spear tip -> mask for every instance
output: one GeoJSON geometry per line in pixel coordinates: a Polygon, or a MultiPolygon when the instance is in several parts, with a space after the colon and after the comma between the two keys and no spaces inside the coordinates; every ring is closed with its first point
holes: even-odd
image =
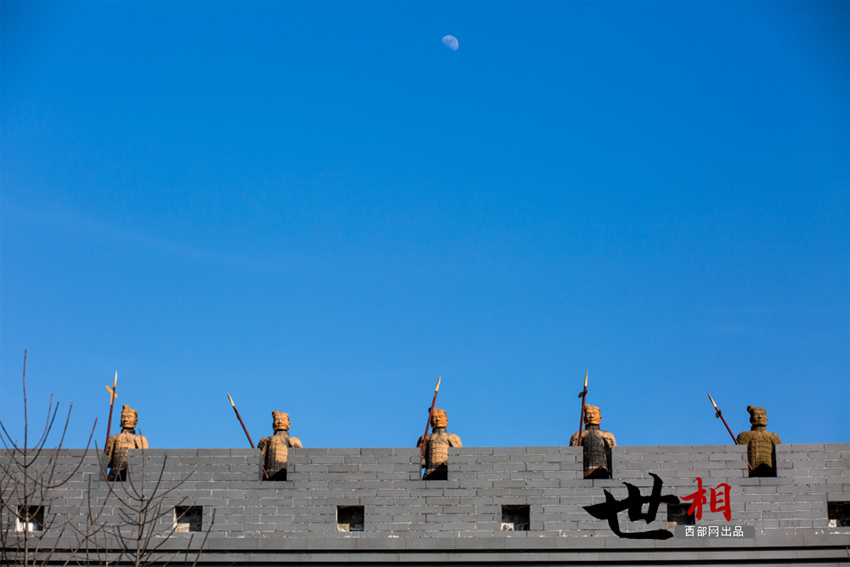
{"type": "Polygon", "coordinates": [[[441,380],[441,376],[440,377],[439,375],[437,384],[436,386],[435,391],[436,393],[439,389],[441,380]]]}
{"type": "Polygon", "coordinates": [[[234,408],[235,410],[235,404],[232,399],[228,391],[227,395],[231,404],[234,408]]]}

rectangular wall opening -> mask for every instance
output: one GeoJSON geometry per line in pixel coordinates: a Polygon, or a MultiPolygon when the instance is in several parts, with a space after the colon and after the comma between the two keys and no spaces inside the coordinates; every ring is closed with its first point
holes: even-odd
{"type": "Polygon", "coordinates": [[[19,505],[16,518],[15,527],[15,532],[42,532],[44,528],[45,511],[43,506],[38,505],[34,506],[29,506],[19,505]]]}
{"type": "Polygon", "coordinates": [[[357,532],[364,531],[364,525],[365,513],[364,506],[337,506],[337,531],[342,532],[357,532]]]}
{"type": "Polygon", "coordinates": [[[667,504],[667,530],[674,530],[676,525],[695,525],[695,515],[688,515],[690,504],[685,503],[683,504],[667,504]]]}
{"type": "Polygon", "coordinates": [[[850,527],[850,502],[835,501],[837,502],[828,502],[827,510],[828,522],[828,526],[832,528],[841,527],[850,527]]]}
{"type": "Polygon", "coordinates": [[[199,532],[202,530],[203,510],[203,506],[178,506],[174,508],[174,532],[199,532]]]}
{"type": "Polygon", "coordinates": [[[501,505],[501,531],[530,531],[530,509],[529,505],[501,505]]]}

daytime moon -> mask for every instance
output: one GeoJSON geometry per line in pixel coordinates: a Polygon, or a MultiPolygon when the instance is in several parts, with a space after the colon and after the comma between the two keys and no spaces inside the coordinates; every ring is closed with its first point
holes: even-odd
{"type": "Polygon", "coordinates": [[[459,45],[457,39],[452,35],[447,35],[442,38],[442,42],[453,51],[457,51],[459,45]]]}

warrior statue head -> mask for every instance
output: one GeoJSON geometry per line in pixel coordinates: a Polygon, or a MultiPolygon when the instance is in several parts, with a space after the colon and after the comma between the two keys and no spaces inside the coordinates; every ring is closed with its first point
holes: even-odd
{"type": "Polygon", "coordinates": [[[599,425],[601,422],[601,415],[599,407],[587,404],[585,404],[585,425],[599,425]]]}
{"type": "Polygon", "coordinates": [[[121,419],[121,427],[124,429],[134,429],[138,422],[138,416],[137,411],[133,409],[128,405],[124,404],[122,408],[121,419]]]}
{"type": "Polygon", "coordinates": [[[431,414],[431,426],[434,428],[443,428],[447,427],[447,415],[445,410],[434,408],[431,414]]]}
{"type": "Polygon", "coordinates": [[[750,415],[750,423],[754,426],[759,426],[766,427],[767,423],[766,410],[765,408],[761,408],[750,405],[746,408],[750,415]]]}
{"type": "Polygon", "coordinates": [[[273,419],[273,431],[288,431],[290,428],[290,423],[289,416],[286,412],[272,411],[273,419]]]}

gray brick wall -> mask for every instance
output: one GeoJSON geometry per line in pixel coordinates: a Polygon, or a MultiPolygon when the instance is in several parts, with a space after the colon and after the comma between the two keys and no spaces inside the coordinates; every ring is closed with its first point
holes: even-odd
{"type": "MultiPolygon", "coordinates": [[[[679,560],[701,550],[706,553],[719,545],[717,539],[646,541],[618,539],[605,521],[593,518],[583,507],[604,502],[606,488],[618,500],[626,497],[625,481],[639,487],[645,497],[652,490],[652,472],[663,480],[662,493],[681,497],[696,491],[698,476],[707,492],[724,482],[730,486],[732,524],[754,526],[755,539],[723,541],[724,550],[748,547],[840,547],[850,545],[850,528],[829,528],[826,509],[828,501],[850,501],[850,444],[799,444],[777,446],[778,477],[774,478],[748,478],[745,447],[730,445],[694,446],[629,446],[613,448],[613,480],[583,480],[580,448],[569,447],[479,447],[451,449],[448,481],[419,481],[419,455],[416,448],[290,449],[289,478],[286,482],[262,482],[259,451],[247,449],[154,449],[131,452],[130,468],[135,488],[170,490],[162,505],[168,513],[158,523],[164,529],[173,521],[172,508],[177,505],[203,506],[204,529],[211,529],[207,548],[221,552],[243,547],[276,549],[275,554],[321,549],[428,550],[438,545],[456,550],[497,550],[519,548],[553,552],[577,548],[677,550],[679,560]],[[532,529],[527,532],[501,532],[501,505],[528,505],[532,529]],[[364,532],[339,533],[336,528],[337,506],[364,506],[364,532]]],[[[47,514],[72,518],[83,501],[97,509],[105,503],[102,520],[117,521],[121,503],[111,495],[94,451],[64,450],[42,455],[41,463],[56,461],[55,477],[71,479],[54,492],[47,514]],[[80,457],[83,465],[73,470],[80,457]]],[[[623,531],[666,529],[666,506],[662,504],[654,523],[629,523],[625,511],[618,516],[623,531]]],[[[701,524],[727,525],[721,512],[712,512],[705,504],[701,524]]],[[[9,465],[9,453],[0,453],[0,464],[9,465]]],[[[16,496],[8,492],[3,498],[14,505],[16,496]]],[[[117,487],[119,495],[131,485],[125,482],[117,487]]]]}

